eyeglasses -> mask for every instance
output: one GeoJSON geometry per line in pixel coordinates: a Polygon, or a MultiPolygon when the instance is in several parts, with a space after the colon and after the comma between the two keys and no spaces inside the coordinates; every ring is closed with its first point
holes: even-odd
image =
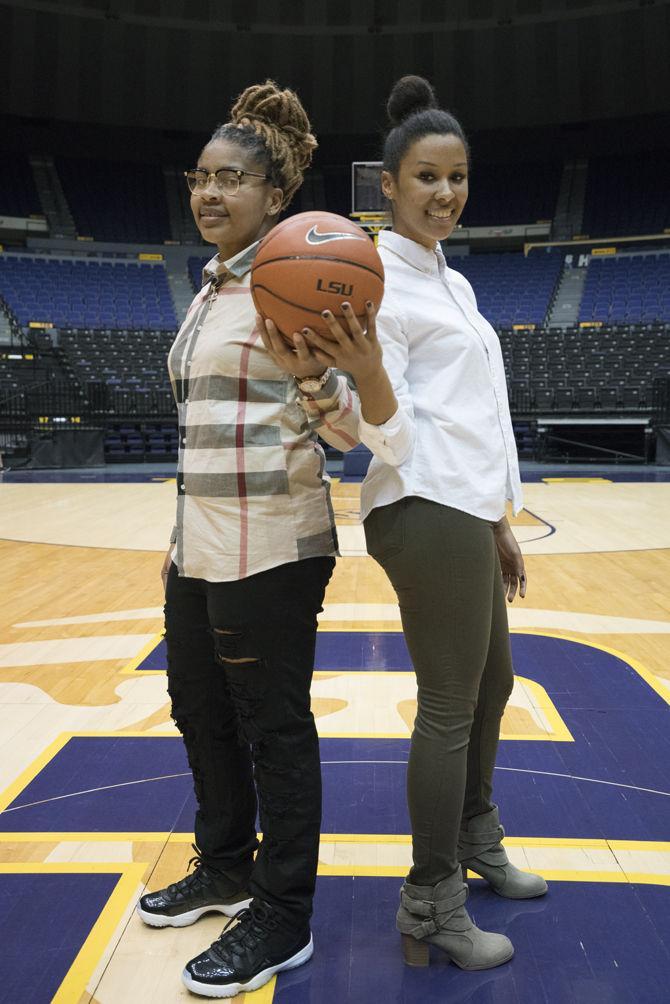
{"type": "Polygon", "coordinates": [[[215,188],[220,193],[231,196],[238,194],[241,179],[246,176],[261,178],[267,181],[271,180],[268,176],[252,172],[227,168],[222,168],[214,172],[208,172],[203,169],[194,169],[184,172],[188,187],[191,193],[201,193],[207,190],[211,179],[214,179],[215,188]]]}

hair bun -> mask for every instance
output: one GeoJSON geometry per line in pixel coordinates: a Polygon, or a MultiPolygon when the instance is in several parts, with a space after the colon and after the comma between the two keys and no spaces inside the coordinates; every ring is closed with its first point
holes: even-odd
{"type": "Polygon", "coordinates": [[[392,127],[396,127],[412,114],[439,106],[432,86],[426,79],[415,75],[408,75],[399,79],[393,87],[387,103],[387,114],[392,127]]]}

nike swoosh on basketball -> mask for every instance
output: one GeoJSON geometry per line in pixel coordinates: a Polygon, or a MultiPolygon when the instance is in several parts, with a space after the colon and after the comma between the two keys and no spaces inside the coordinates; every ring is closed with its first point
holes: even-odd
{"type": "Polygon", "coordinates": [[[357,235],[349,232],[333,232],[319,233],[315,224],[307,233],[305,238],[308,244],[316,245],[338,239],[346,239],[363,240],[368,239],[361,235],[357,235]]]}

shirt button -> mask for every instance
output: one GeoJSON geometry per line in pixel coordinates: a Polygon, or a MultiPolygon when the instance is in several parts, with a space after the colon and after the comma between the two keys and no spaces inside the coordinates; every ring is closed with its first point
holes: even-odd
{"type": "Polygon", "coordinates": [[[186,438],[183,438],[182,441],[182,445],[185,445],[186,443],[186,438]]]}
{"type": "Polygon", "coordinates": [[[189,400],[187,397],[184,402],[186,404],[190,403],[189,402],[189,400]]]}
{"type": "Polygon", "coordinates": [[[187,366],[191,366],[191,362],[189,359],[186,364],[187,366]]]}
{"type": "Polygon", "coordinates": [[[185,484],[181,484],[180,486],[181,490],[185,490],[185,484]]]}

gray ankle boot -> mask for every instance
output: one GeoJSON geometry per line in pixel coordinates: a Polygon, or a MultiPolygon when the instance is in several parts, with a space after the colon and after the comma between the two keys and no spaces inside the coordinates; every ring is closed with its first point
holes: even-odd
{"type": "Polygon", "coordinates": [[[458,858],[462,865],[462,875],[465,882],[468,869],[483,877],[500,896],[512,899],[523,899],[541,896],[547,892],[547,884],[541,876],[521,871],[511,863],[501,842],[504,837],[504,830],[499,821],[498,809],[496,805],[490,811],[472,818],[466,823],[467,829],[460,831],[459,838],[458,858]]]}
{"type": "Polygon", "coordinates": [[[495,967],[508,961],[515,954],[512,944],[506,936],[481,931],[473,923],[464,907],[467,896],[467,887],[461,880],[461,876],[459,871],[433,887],[412,885],[405,882],[402,887],[396,925],[401,934],[404,960],[410,966],[429,966],[429,945],[433,944],[445,952],[448,958],[464,970],[481,970],[495,967]]]}

